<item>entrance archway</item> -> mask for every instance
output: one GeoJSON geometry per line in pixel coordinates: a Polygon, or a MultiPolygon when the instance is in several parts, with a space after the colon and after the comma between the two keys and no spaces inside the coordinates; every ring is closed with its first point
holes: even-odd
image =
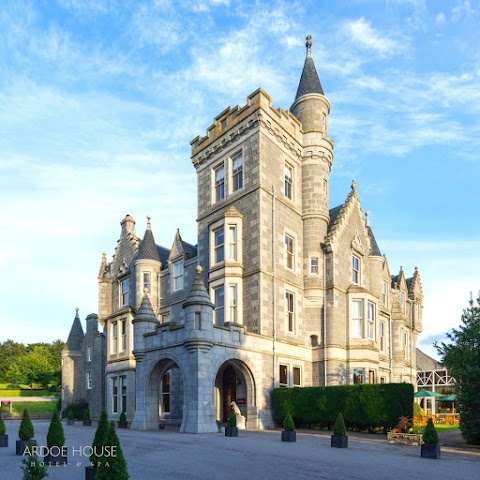
{"type": "Polygon", "coordinates": [[[184,383],[183,374],[177,363],[173,360],[169,358],[164,358],[157,363],[151,372],[148,384],[147,399],[147,429],[159,429],[159,420],[163,420],[169,424],[181,425],[183,417],[184,391],[184,383]]]}
{"type": "Polygon", "coordinates": [[[227,421],[232,408],[231,402],[235,401],[247,422],[247,426],[251,428],[256,428],[257,417],[256,402],[256,390],[253,375],[245,363],[238,359],[231,359],[226,361],[220,366],[215,379],[215,400],[216,420],[220,423],[227,421]]]}

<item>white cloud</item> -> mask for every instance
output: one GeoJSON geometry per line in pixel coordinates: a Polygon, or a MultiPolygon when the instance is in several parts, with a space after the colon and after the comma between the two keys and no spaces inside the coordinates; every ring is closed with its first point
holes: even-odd
{"type": "Polygon", "coordinates": [[[435,18],[436,23],[440,25],[444,25],[446,22],[446,17],[444,13],[442,12],[441,12],[437,14],[435,18]]]}
{"type": "Polygon", "coordinates": [[[472,6],[471,2],[468,0],[457,0],[456,6],[451,9],[452,20],[456,22],[462,19],[467,18],[474,16],[477,12],[472,6]]]}
{"type": "Polygon", "coordinates": [[[383,56],[390,56],[402,51],[403,47],[400,43],[376,31],[364,17],[358,19],[353,21],[349,21],[345,23],[345,31],[353,45],[358,45],[367,49],[375,52],[383,56]]]}

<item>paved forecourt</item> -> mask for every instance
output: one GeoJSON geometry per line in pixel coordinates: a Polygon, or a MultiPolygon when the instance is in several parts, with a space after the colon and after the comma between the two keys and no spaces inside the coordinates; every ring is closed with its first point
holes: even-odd
{"type": "MultiPolygon", "coordinates": [[[[330,437],[324,434],[318,435],[297,433],[297,443],[281,443],[279,431],[240,431],[238,438],[228,438],[221,434],[182,434],[169,429],[153,432],[144,432],[119,429],[118,433],[132,480],[180,479],[259,479],[263,480],[296,479],[315,479],[396,480],[403,478],[429,480],[460,478],[478,478],[480,470],[480,454],[458,452],[448,449],[442,450],[442,460],[421,459],[419,447],[388,445],[381,437],[377,440],[349,439],[349,449],[330,448],[330,437]]],[[[88,459],[80,451],[92,444],[96,426],[84,427],[78,422],[73,426],[64,426],[69,458],[68,466],[49,467],[49,479],[83,480],[88,459]]],[[[19,421],[6,421],[9,444],[9,448],[0,448],[0,478],[14,480],[22,478],[21,457],[15,455],[15,442],[18,433],[19,421]]],[[[34,421],[35,437],[39,445],[45,445],[49,421],[34,421]]]]}

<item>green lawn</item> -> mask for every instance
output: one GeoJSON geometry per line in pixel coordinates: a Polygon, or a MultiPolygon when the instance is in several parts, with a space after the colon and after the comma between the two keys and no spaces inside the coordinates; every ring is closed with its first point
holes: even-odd
{"type": "Polygon", "coordinates": [[[0,389],[0,400],[5,397],[20,397],[43,396],[52,396],[56,393],[47,391],[46,389],[31,390],[17,389],[0,389]]]}
{"type": "MultiPolygon", "coordinates": [[[[459,430],[459,425],[436,424],[435,424],[435,428],[438,433],[442,432],[443,431],[452,431],[459,430]]],[[[414,427],[415,430],[418,430],[423,434],[425,427],[414,427]]]]}
{"type": "MultiPolygon", "coordinates": [[[[12,403],[12,414],[22,414],[24,409],[26,408],[29,414],[51,414],[56,406],[57,401],[51,400],[53,401],[45,401],[35,402],[21,401],[12,403]]],[[[2,413],[5,414],[9,413],[9,406],[4,405],[1,409],[2,413]]]]}

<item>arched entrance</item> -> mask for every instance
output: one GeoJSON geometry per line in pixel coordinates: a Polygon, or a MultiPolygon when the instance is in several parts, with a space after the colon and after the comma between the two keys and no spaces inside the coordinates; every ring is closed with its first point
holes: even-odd
{"type": "Polygon", "coordinates": [[[147,399],[147,429],[159,429],[159,420],[163,420],[169,424],[181,425],[183,417],[184,391],[184,383],[182,371],[174,360],[167,358],[160,360],[155,366],[151,372],[148,384],[147,399]]]}
{"type": "Polygon", "coordinates": [[[216,420],[221,423],[226,422],[232,408],[231,402],[235,401],[241,411],[242,415],[246,417],[248,427],[255,428],[257,419],[256,410],[256,392],[254,379],[252,373],[242,361],[237,359],[230,359],[222,364],[217,373],[215,380],[215,400],[216,420]]]}

